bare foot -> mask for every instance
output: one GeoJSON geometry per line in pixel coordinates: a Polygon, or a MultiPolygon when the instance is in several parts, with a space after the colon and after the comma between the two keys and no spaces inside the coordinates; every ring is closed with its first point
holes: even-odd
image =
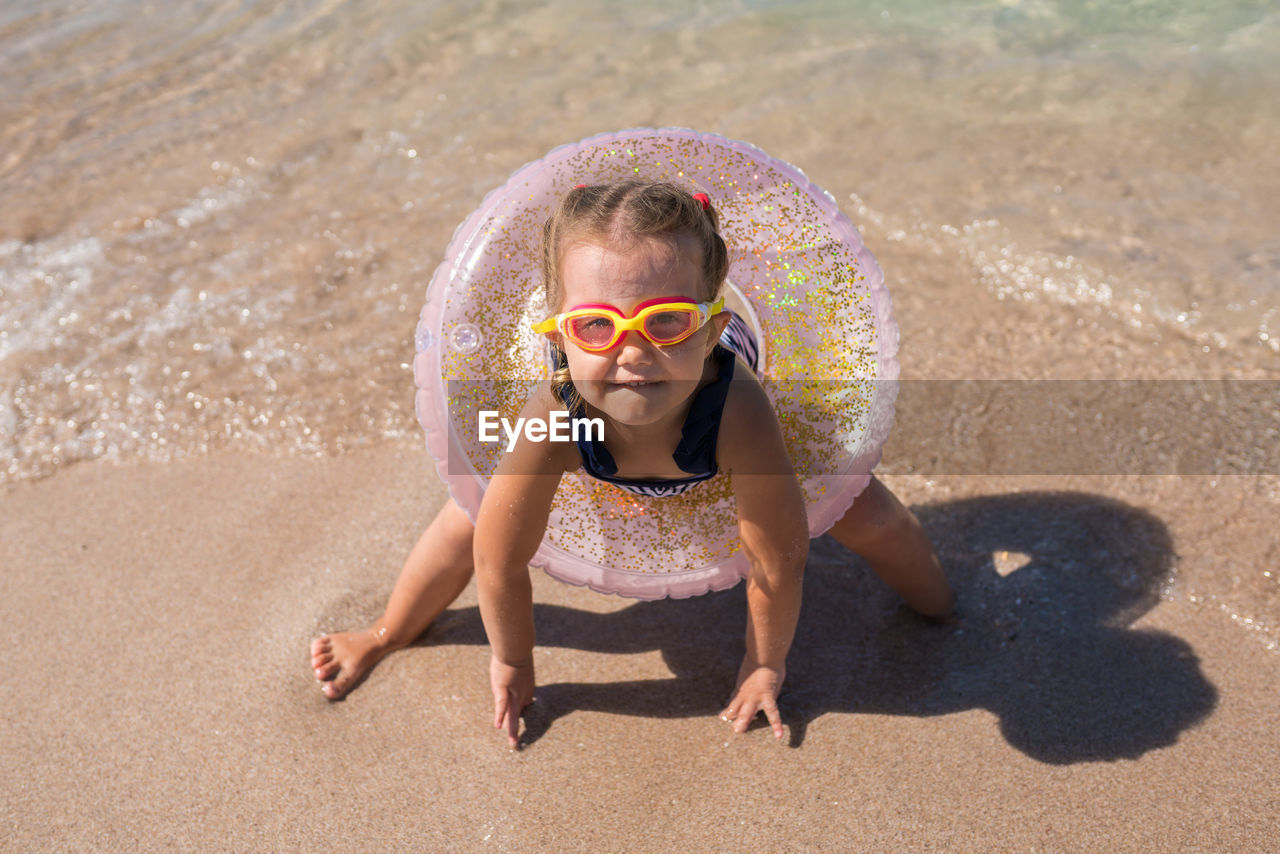
{"type": "Polygon", "coordinates": [[[337,633],[313,639],[311,646],[311,664],[322,691],[330,701],[340,699],[356,686],[371,669],[391,650],[373,628],[361,631],[337,633]]]}

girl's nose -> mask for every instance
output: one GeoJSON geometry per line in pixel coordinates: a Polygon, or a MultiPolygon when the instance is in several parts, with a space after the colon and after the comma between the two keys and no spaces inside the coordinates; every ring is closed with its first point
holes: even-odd
{"type": "Polygon", "coordinates": [[[617,361],[623,364],[630,363],[647,362],[651,358],[653,345],[638,330],[627,330],[623,334],[617,346],[618,350],[616,357],[617,361]]]}

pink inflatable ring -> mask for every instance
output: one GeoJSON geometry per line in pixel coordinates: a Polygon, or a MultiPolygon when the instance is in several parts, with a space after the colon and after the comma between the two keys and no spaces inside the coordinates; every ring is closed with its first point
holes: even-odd
{"type": "MultiPolygon", "coordinates": [[[[550,313],[543,303],[540,269],[542,222],[563,194],[576,185],[634,178],[674,183],[707,194],[718,211],[731,262],[725,296],[754,329],[761,346],[759,374],[774,403],[805,496],[811,537],[820,535],[839,519],[868,482],[891,426],[897,389],[897,330],[880,268],[834,200],[795,168],[746,143],[684,129],[633,129],[595,136],[560,148],[518,170],[459,226],[431,282],[416,332],[416,410],[438,470],[454,499],[474,521],[489,478],[506,444],[479,441],[477,413],[489,409],[513,421],[533,385],[549,376],[544,340],[529,328],[550,313]]],[[[733,586],[750,568],[739,541],[730,478],[722,473],[681,495],[651,498],[632,494],[579,472],[563,477],[534,563],[559,580],[633,598],[686,597],[733,586]]]]}

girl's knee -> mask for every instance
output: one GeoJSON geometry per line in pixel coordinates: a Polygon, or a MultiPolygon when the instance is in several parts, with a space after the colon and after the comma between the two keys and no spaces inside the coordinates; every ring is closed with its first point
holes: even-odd
{"type": "Polygon", "coordinates": [[[475,528],[474,524],[458,504],[451,497],[440,512],[439,517],[450,532],[458,536],[473,537],[475,528]]]}
{"type": "Polygon", "coordinates": [[[854,533],[855,551],[872,556],[902,548],[915,534],[918,524],[910,514],[885,512],[871,515],[861,520],[854,533]]]}
{"type": "Polygon", "coordinates": [[[433,551],[447,555],[450,562],[471,565],[475,527],[465,513],[451,498],[439,511],[423,536],[422,543],[433,551]]]}
{"type": "Polygon", "coordinates": [[[864,550],[877,551],[901,542],[904,537],[909,537],[920,526],[912,513],[897,500],[890,491],[874,479],[856,500],[853,505],[830,532],[849,549],[860,553],[864,550]]]}

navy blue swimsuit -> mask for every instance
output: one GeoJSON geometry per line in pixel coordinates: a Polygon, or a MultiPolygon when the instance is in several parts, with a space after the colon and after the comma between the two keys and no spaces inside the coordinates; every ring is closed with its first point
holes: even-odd
{"type": "MultiPolygon", "coordinates": [[[[712,353],[719,366],[716,378],[697,393],[681,431],[682,437],[672,456],[676,465],[691,476],[678,479],[627,479],[617,477],[617,465],[604,443],[580,435],[577,442],[585,472],[593,477],[618,486],[632,493],[647,496],[669,496],[683,493],[697,483],[711,478],[717,473],[716,450],[719,426],[736,361],[734,352],[718,345],[712,353]]],[[[567,408],[570,388],[560,388],[561,397],[567,408]]],[[[578,411],[571,413],[572,417],[584,417],[581,404],[578,411]]]]}

